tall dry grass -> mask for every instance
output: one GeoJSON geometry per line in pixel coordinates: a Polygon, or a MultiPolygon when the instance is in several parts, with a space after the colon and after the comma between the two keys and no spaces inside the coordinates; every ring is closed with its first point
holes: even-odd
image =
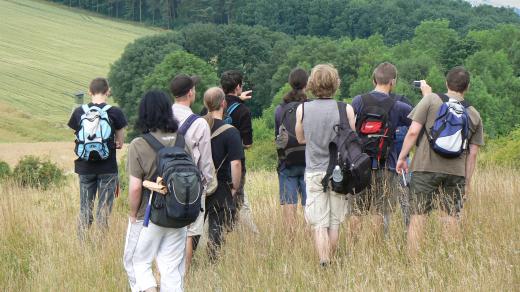
{"type": "MultiPolygon", "coordinates": [[[[489,167],[476,172],[474,191],[465,205],[461,240],[443,240],[436,213],[429,217],[425,242],[418,259],[410,260],[406,255],[402,219],[399,212],[392,219],[390,238],[383,240],[375,236],[367,226],[356,243],[346,242],[343,225],[339,249],[331,267],[324,270],[318,267],[312,240],[301,219],[295,234],[287,233],[284,227],[278,202],[276,176],[271,173],[258,172],[249,174],[247,190],[251,200],[255,219],[261,233],[258,237],[240,228],[228,236],[219,262],[215,264],[208,263],[203,244],[197,252],[192,269],[186,278],[186,289],[190,291],[323,291],[346,290],[452,290],[509,291],[520,290],[520,180],[519,171],[506,168],[489,167]]],[[[0,288],[10,291],[128,291],[122,259],[126,222],[126,198],[117,199],[111,219],[111,229],[105,236],[92,230],[89,241],[81,245],[76,238],[76,221],[79,205],[77,179],[72,179],[65,188],[45,191],[25,190],[10,183],[4,183],[0,190],[0,288]]]]}

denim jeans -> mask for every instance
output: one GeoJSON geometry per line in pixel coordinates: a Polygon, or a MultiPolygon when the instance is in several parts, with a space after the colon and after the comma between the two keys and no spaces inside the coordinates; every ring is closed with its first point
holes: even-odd
{"type": "Polygon", "coordinates": [[[118,173],[113,173],[111,174],[101,174],[79,175],[80,189],[80,208],[78,230],[79,239],[83,238],[84,232],[92,225],[93,219],[93,211],[96,194],[98,194],[98,202],[96,214],[96,222],[101,229],[106,229],[108,226],[108,218],[111,212],[115,195],[118,185],[118,173]]]}

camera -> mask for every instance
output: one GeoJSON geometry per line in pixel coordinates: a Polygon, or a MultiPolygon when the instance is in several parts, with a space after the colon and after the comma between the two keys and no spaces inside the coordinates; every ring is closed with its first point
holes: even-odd
{"type": "Polygon", "coordinates": [[[421,86],[421,81],[413,81],[412,84],[415,88],[420,88],[421,86]]]}

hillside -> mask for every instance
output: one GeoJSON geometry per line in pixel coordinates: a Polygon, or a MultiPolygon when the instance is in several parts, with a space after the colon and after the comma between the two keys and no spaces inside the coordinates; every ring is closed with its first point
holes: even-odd
{"type": "Polygon", "coordinates": [[[90,79],[97,76],[105,76],[108,72],[110,64],[118,58],[127,44],[138,37],[153,34],[156,30],[94,16],[89,14],[38,1],[16,0],[12,1],[0,1],[0,110],[2,114],[0,121],[0,142],[51,141],[57,139],[65,139],[71,135],[64,125],[75,102],[70,94],[79,91],[86,91],[90,79]]]}

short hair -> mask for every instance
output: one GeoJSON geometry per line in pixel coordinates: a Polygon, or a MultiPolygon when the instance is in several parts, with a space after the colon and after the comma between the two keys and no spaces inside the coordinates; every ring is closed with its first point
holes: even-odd
{"type": "Polygon", "coordinates": [[[462,66],[458,66],[453,68],[447,73],[446,80],[447,85],[448,89],[457,92],[461,93],[465,92],[468,88],[470,81],[470,75],[468,71],[463,67],[462,66]]]}
{"type": "Polygon", "coordinates": [[[212,87],[208,89],[207,89],[205,93],[204,94],[204,104],[205,106],[208,110],[208,112],[216,111],[220,109],[222,103],[225,99],[225,95],[222,89],[218,87],[212,87]]]}
{"type": "Polygon", "coordinates": [[[135,127],[143,133],[153,132],[159,130],[166,132],[172,133],[176,132],[178,128],[178,124],[173,115],[171,99],[169,97],[165,92],[157,90],[153,90],[145,93],[140,102],[138,115],[138,119],[135,127]]]}
{"type": "Polygon", "coordinates": [[[383,85],[388,85],[392,80],[397,78],[397,71],[396,66],[388,62],[385,62],[380,64],[374,69],[373,74],[373,79],[376,84],[383,85]]]}
{"type": "Polygon", "coordinates": [[[299,68],[294,68],[289,75],[288,81],[292,89],[292,90],[285,95],[283,99],[286,103],[298,101],[304,101],[308,99],[303,89],[307,86],[308,80],[308,76],[307,72],[303,69],[299,68]]]}
{"type": "Polygon", "coordinates": [[[92,95],[101,94],[107,94],[109,90],[109,84],[107,79],[102,77],[97,77],[99,78],[96,78],[91,81],[89,86],[89,90],[92,95]]]}
{"type": "Polygon", "coordinates": [[[339,75],[337,69],[333,65],[329,64],[319,64],[314,67],[311,71],[308,83],[308,88],[315,96],[320,97],[330,97],[334,96],[339,87],[340,83],[339,75]]]}
{"type": "Polygon", "coordinates": [[[229,94],[229,93],[233,92],[238,85],[242,85],[243,81],[243,75],[240,71],[236,70],[230,70],[223,73],[220,80],[221,86],[225,94],[229,94]]]}

